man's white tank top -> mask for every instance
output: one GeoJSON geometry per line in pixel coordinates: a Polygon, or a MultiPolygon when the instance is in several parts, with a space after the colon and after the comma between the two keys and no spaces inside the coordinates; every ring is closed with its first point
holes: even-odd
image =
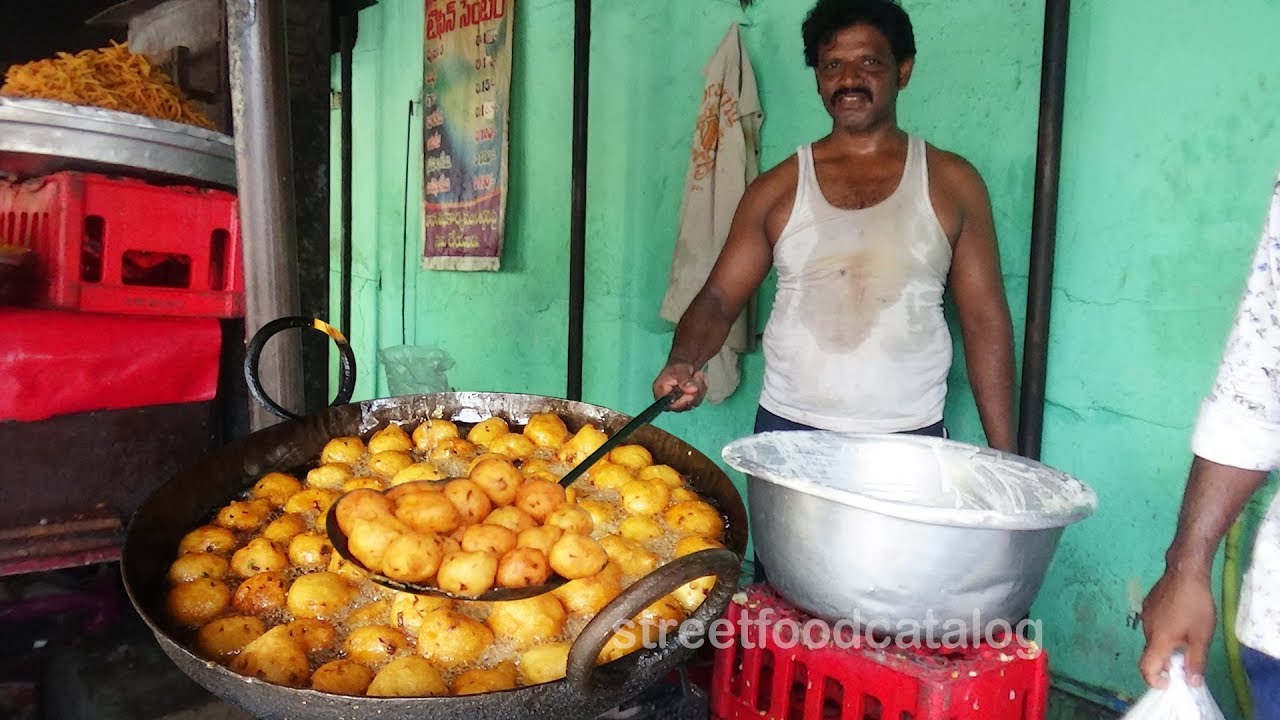
{"type": "Polygon", "coordinates": [[[798,148],[799,175],[792,213],[772,251],[778,277],[776,298],[764,335],[765,372],[760,404],[767,410],[786,419],[827,430],[858,432],[901,432],[926,427],[942,420],[952,359],[952,339],[943,314],[943,295],[952,257],[951,246],[930,201],[925,142],[910,135],[904,174],[894,193],[876,206],[855,210],[839,209],[828,203],[817,182],[810,145],[798,148]]]}

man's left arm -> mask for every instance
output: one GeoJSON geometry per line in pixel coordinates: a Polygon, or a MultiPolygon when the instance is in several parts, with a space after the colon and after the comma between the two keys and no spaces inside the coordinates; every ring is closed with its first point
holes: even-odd
{"type": "Polygon", "coordinates": [[[1014,365],[1012,324],[1004,289],[992,209],[986,186],[976,169],[963,159],[956,158],[953,166],[948,169],[949,180],[961,213],[961,226],[953,253],[950,281],[960,319],[968,375],[988,443],[992,448],[1012,453],[1017,451],[1014,418],[1014,365]]]}

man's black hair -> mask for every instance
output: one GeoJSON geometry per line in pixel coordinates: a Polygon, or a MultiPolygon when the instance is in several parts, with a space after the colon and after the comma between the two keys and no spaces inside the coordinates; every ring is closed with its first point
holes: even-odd
{"type": "Polygon", "coordinates": [[[807,16],[802,26],[805,60],[808,67],[816,67],[820,48],[832,41],[837,32],[859,23],[864,23],[879,30],[888,39],[896,61],[900,63],[915,56],[916,50],[912,25],[907,12],[894,0],[819,0],[807,16]]]}

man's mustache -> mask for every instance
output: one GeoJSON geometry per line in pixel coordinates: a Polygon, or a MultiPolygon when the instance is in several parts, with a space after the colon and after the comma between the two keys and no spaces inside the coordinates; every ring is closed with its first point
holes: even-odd
{"type": "Polygon", "coordinates": [[[873,95],[869,88],[858,87],[856,88],[842,88],[832,93],[831,100],[833,104],[846,95],[850,95],[859,94],[865,97],[868,102],[873,101],[873,95]]]}

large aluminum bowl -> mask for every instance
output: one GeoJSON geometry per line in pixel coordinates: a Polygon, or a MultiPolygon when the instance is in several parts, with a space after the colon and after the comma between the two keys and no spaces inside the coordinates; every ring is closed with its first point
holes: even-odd
{"type": "Polygon", "coordinates": [[[817,431],[763,433],[732,442],[721,453],[728,464],[748,475],[748,506],[756,551],[771,585],[791,603],[828,620],[852,621],[874,635],[890,637],[961,630],[968,634],[985,632],[1002,622],[1014,626],[1027,615],[1066,526],[1090,516],[1098,504],[1094,492],[1075,478],[1031,460],[949,440],[911,435],[865,435],[817,431]]]}

